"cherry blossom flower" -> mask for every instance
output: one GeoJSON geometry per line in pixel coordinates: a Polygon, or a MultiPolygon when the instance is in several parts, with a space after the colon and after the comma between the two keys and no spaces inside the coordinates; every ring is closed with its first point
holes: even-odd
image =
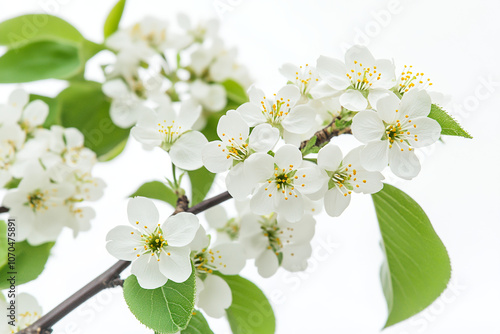
{"type": "Polygon", "coordinates": [[[287,143],[291,143],[298,146],[301,140],[302,135],[312,130],[316,124],[315,119],[315,113],[313,109],[306,105],[296,105],[302,95],[296,86],[288,85],[280,89],[276,95],[271,98],[266,96],[263,91],[253,86],[248,91],[250,101],[240,106],[237,110],[250,127],[253,127],[263,123],[268,123],[279,130],[281,135],[287,143]]]}
{"type": "Polygon", "coordinates": [[[344,158],[339,147],[331,143],[324,147],[319,151],[317,160],[319,167],[327,172],[329,179],[326,184],[328,189],[324,195],[324,205],[327,213],[331,216],[336,217],[340,216],[350,203],[352,192],[370,194],[375,193],[381,190],[383,186],[381,180],[385,179],[380,172],[373,172],[367,171],[361,166],[359,154],[363,147],[361,146],[349,152],[344,158]]]}
{"type": "Polygon", "coordinates": [[[377,99],[386,94],[388,90],[395,86],[395,68],[393,63],[388,60],[376,60],[365,46],[353,46],[346,52],[345,59],[345,63],[333,58],[322,56],[317,60],[317,69],[322,79],[326,81],[330,86],[340,94],[340,101],[341,105],[349,110],[356,111],[360,111],[366,109],[368,105],[367,97],[373,107],[376,103],[377,99]]]}
{"type": "Polygon", "coordinates": [[[201,108],[191,101],[186,101],[181,104],[179,113],[176,112],[173,107],[167,107],[161,108],[156,112],[152,110],[147,110],[142,116],[136,126],[132,128],[131,133],[138,141],[142,143],[145,149],[152,149],[155,147],[160,147],[169,153],[171,160],[177,167],[187,170],[194,170],[199,168],[203,165],[201,157],[202,151],[207,141],[204,135],[197,131],[191,130],[192,126],[199,117],[201,112],[201,108]]]}
{"type": "Polygon", "coordinates": [[[168,279],[178,283],[186,281],[192,273],[189,245],[194,238],[199,227],[199,220],[194,214],[182,212],[168,218],[163,224],[159,224],[159,213],[154,203],[148,198],[136,197],[128,201],[128,219],[131,226],[118,226],[112,229],[106,237],[107,243],[106,248],[110,254],[121,260],[132,261],[131,273],[136,276],[141,287],[145,289],[155,289],[166,284],[168,279]]]}
{"type": "Polygon", "coordinates": [[[424,147],[432,144],[438,140],[441,132],[441,128],[438,122],[428,117],[431,107],[431,100],[427,92],[420,90],[411,90],[405,94],[400,101],[393,93],[379,100],[377,104],[377,112],[371,111],[361,111],[353,118],[352,129],[354,137],[366,145],[361,152],[361,163],[368,171],[381,171],[389,164],[393,173],[399,177],[406,179],[413,179],[420,171],[420,164],[414,152],[414,148],[424,147]]]}
{"type": "Polygon", "coordinates": [[[16,308],[15,311],[16,317],[14,322],[17,326],[12,326],[7,323],[11,320],[9,308],[10,304],[2,300],[2,296],[0,296],[0,307],[4,315],[2,322],[0,324],[0,333],[5,334],[16,333],[30,326],[42,316],[42,309],[38,302],[32,295],[25,293],[19,293],[15,299],[15,304],[16,308]]]}

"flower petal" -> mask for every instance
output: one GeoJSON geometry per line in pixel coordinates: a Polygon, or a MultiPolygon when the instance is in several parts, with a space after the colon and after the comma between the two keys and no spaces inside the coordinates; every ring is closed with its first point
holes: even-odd
{"type": "Polygon", "coordinates": [[[159,264],[157,256],[152,256],[149,254],[144,254],[139,257],[132,263],[131,268],[131,273],[136,276],[139,284],[142,288],[147,289],[155,289],[165,285],[168,279],[160,271],[159,264]]]}
{"type": "Polygon", "coordinates": [[[228,284],[220,277],[213,275],[208,275],[204,281],[204,289],[200,293],[197,305],[206,312],[208,316],[215,318],[221,318],[226,314],[225,309],[231,306],[232,298],[231,290],[228,284]]]}
{"type": "Polygon", "coordinates": [[[309,242],[300,244],[296,244],[284,247],[282,251],[283,257],[282,264],[281,264],[283,268],[291,272],[303,271],[307,268],[308,264],[308,260],[311,256],[312,252],[312,248],[309,242]]]}
{"type": "Polygon", "coordinates": [[[245,169],[245,174],[250,180],[250,182],[260,183],[265,181],[273,176],[274,170],[274,158],[266,153],[255,153],[245,160],[243,164],[245,169]]]}
{"type": "Polygon", "coordinates": [[[420,117],[413,120],[412,124],[408,130],[410,133],[409,137],[411,137],[409,141],[412,147],[423,147],[428,146],[436,142],[439,138],[441,134],[441,127],[437,121],[433,119],[426,117],[420,117]],[[413,139],[419,139],[417,141],[413,139]],[[414,138],[414,136],[418,136],[414,138]]]}
{"type": "Polygon", "coordinates": [[[251,102],[248,102],[238,107],[236,111],[239,113],[248,125],[248,126],[253,127],[266,121],[266,119],[262,112],[261,108],[257,105],[251,102]]]}
{"type": "Polygon", "coordinates": [[[286,117],[281,123],[284,129],[290,132],[299,134],[303,134],[311,130],[316,124],[315,115],[315,111],[310,107],[306,105],[300,105],[291,109],[289,113],[286,117]]]}
{"type": "Polygon", "coordinates": [[[367,144],[363,149],[360,154],[361,165],[368,171],[381,171],[387,167],[389,159],[389,146],[387,141],[374,141],[367,144]]]}
{"type": "Polygon", "coordinates": [[[233,110],[229,110],[227,113],[220,118],[217,127],[217,133],[220,139],[224,142],[229,144],[232,142],[240,143],[244,143],[248,137],[249,131],[249,127],[245,121],[239,113],[233,110]]]}
{"type": "Polygon", "coordinates": [[[190,251],[189,247],[172,247],[168,246],[164,248],[160,254],[160,261],[158,261],[159,267],[160,272],[169,279],[177,283],[181,283],[186,281],[190,276],[192,272],[192,267],[190,257],[189,258],[190,251]]]}
{"type": "Polygon", "coordinates": [[[343,156],[342,152],[338,146],[330,142],[330,143],[325,146],[318,151],[317,163],[319,167],[325,170],[330,171],[335,171],[339,168],[341,161],[342,163],[343,156]]]}
{"type": "Polygon", "coordinates": [[[276,197],[277,201],[276,205],[276,212],[285,219],[290,222],[296,222],[302,219],[304,215],[304,202],[301,193],[297,192],[295,195],[283,194],[278,192],[276,197]]]}
{"type": "Polygon", "coordinates": [[[223,206],[220,205],[212,207],[204,212],[205,218],[211,228],[215,228],[216,229],[224,227],[228,221],[229,220],[226,211],[223,206]]]}
{"type": "Polygon", "coordinates": [[[142,231],[145,231],[150,234],[155,230],[158,225],[159,219],[159,214],[157,209],[155,205],[152,200],[142,197],[135,197],[130,199],[128,203],[127,210],[129,223],[134,227],[142,231]]]}
{"type": "Polygon", "coordinates": [[[287,171],[290,167],[296,169],[301,165],[302,161],[302,154],[298,148],[289,144],[284,145],[276,151],[274,159],[274,163],[280,168],[285,168],[287,171]]]}
{"type": "Polygon", "coordinates": [[[181,212],[177,214],[169,217],[162,226],[164,237],[167,242],[169,246],[178,247],[182,247],[188,245],[194,238],[200,225],[198,218],[194,214],[185,212],[181,212]]]}
{"type": "Polygon", "coordinates": [[[231,196],[237,200],[245,200],[251,193],[257,184],[256,182],[253,182],[253,177],[248,177],[245,172],[245,168],[244,163],[239,163],[230,170],[226,177],[225,181],[227,189],[231,196]]]}
{"type": "Polygon", "coordinates": [[[225,275],[235,275],[239,274],[244,267],[246,263],[246,256],[243,248],[241,244],[237,243],[224,243],[213,247],[212,251],[214,255],[214,262],[212,263],[218,271],[225,275]]]}
{"type": "Polygon", "coordinates": [[[250,201],[250,207],[252,212],[259,215],[265,215],[269,214],[274,211],[274,200],[273,196],[277,195],[276,187],[272,186],[268,188],[266,183],[259,187],[256,193],[252,197],[250,201]]]}
{"type": "Polygon", "coordinates": [[[30,127],[36,127],[42,125],[47,117],[49,112],[49,108],[47,104],[40,100],[35,100],[27,105],[23,113],[23,121],[27,121],[30,127]]]}
{"type": "Polygon", "coordinates": [[[202,157],[202,150],[208,141],[202,133],[197,131],[190,131],[185,133],[178,139],[173,144],[169,152],[172,162],[178,167],[185,170],[195,170],[203,166],[202,157]]]}
{"type": "Polygon", "coordinates": [[[206,144],[201,152],[203,165],[212,173],[221,173],[226,171],[232,166],[233,160],[231,157],[227,158],[228,155],[226,147],[224,143],[220,141],[214,141],[206,144]]]}
{"type": "Polygon", "coordinates": [[[414,150],[410,151],[407,146],[401,148],[395,147],[389,150],[389,164],[392,172],[397,176],[406,180],[410,180],[417,176],[421,169],[421,166],[417,156],[414,152],[414,150]]]}
{"type": "Polygon", "coordinates": [[[351,196],[349,193],[346,197],[336,186],[326,192],[324,199],[325,210],[327,214],[333,217],[337,217],[341,215],[348,206],[350,202],[351,196]]]}
{"type": "Polygon", "coordinates": [[[371,141],[377,141],[381,139],[384,134],[385,130],[384,124],[377,113],[372,111],[362,111],[354,116],[352,124],[352,132],[356,139],[363,143],[367,143],[371,141]]]}
{"type": "Polygon", "coordinates": [[[317,69],[319,74],[321,78],[327,82],[331,87],[337,90],[344,90],[351,84],[350,80],[346,76],[347,71],[345,65],[339,60],[330,57],[320,56],[317,61],[317,69]]]}
{"type": "Polygon", "coordinates": [[[366,109],[368,105],[368,103],[366,99],[360,91],[352,89],[350,89],[340,96],[340,100],[339,100],[341,105],[349,110],[354,111],[360,111],[366,109]]]}
{"type": "Polygon", "coordinates": [[[279,130],[266,123],[267,124],[261,124],[255,127],[252,131],[249,138],[249,146],[257,152],[267,153],[268,151],[273,149],[279,139],[280,135],[279,134],[279,130]]]}
{"type": "Polygon", "coordinates": [[[399,110],[400,108],[400,99],[393,93],[386,95],[379,99],[376,105],[376,109],[379,117],[384,121],[391,124],[395,122],[399,117],[404,117],[399,110]]]}
{"type": "Polygon", "coordinates": [[[292,106],[296,104],[296,102],[300,99],[300,95],[301,95],[299,90],[296,86],[292,85],[286,85],[280,89],[276,95],[276,99],[278,100],[282,99],[289,102],[288,103],[292,106]]]}
{"type": "Polygon", "coordinates": [[[258,273],[263,277],[266,278],[273,276],[276,272],[279,266],[278,259],[276,255],[272,250],[266,249],[260,256],[256,258],[255,263],[258,269],[258,273]]]}
{"type": "Polygon", "coordinates": [[[431,108],[431,99],[428,93],[424,90],[412,89],[403,95],[403,97],[401,100],[400,112],[404,115],[408,115],[410,119],[418,117],[423,117],[427,116],[430,112],[431,108]]]}

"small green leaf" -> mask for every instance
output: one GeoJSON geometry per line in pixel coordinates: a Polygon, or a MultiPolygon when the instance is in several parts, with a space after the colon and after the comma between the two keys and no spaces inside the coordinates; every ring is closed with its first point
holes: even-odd
{"type": "Polygon", "coordinates": [[[190,202],[191,206],[199,203],[204,200],[212,185],[216,175],[208,171],[205,167],[201,167],[200,169],[192,171],[188,171],[188,175],[190,179],[192,192],[192,197],[190,202]]]}
{"type": "Polygon", "coordinates": [[[311,153],[312,148],[315,146],[317,139],[316,135],[315,137],[314,135],[307,143],[305,147],[302,150],[302,155],[304,156],[310,153],[311,153]]]}
{"type": "Polygon", "coordinates": [[[443,135],[460,136],[466,138],[472,138],[472,136],[460,126],[460,124],[450,115],[438,106],[434,104],[432,104],[431,110],[428,117],[435,120],[440,124],[441,128],[441,134],[443,135]]]}
{"type": "Polygon", "coordinates": [[[125,300],[129,308],[136,318],[143,324],[149,328],[160,333],[175,333],[187,327],[192,315],[194,309],[195,289],[195,283],[194,266],[193,271],[188,280],[182,283],[176,283],[170,280],[162,287],[155,289],[142,289],[138,282],[136,276],[132,275],[127,278],[124,283],[123,289],[125,300]]]}
{"type": "Polygon", "coordinates": [[[22,179],[14,178],[13,178],[5,185],[4,186],[5,189],[12,189],[17,188],[20,183],[22,179]]]}
{"type": "Polygon", "coordinates": [[[74,127],[80,130],[85,137],[85,146],[94,151],[98,157],[104,156],[109,159],[115,157],[109,152],[116,153],[117,147],[122,148],[129,134],[129,129],[122,129],[113,124],[110,118],[109,113],[110,103],[102,91],[100,83],[89,81],[82,81],[80,82],[74,82],[57,96],[59,115],[61,123],[64,127],[74,127]]]}
{"type": "Polygon", "coordinates": [[[118,30],[119,24],[121,20],[122,15],[124,11],[126,0],[119,0],[110,12],[105,22],[104,27],[104,37],[106,38],[108,37],[118,30]]]}
{"type": "Polygon", "coordinates": [[[208,323],[203,315],[199,310],[195,310],[195,311],[188,325],[185,329],[181,331],[181,334],[214,334],[212,330],[210,328],[208,323]]]}
{"type": "Polygon", "coordinates": [[[228,284],[232,292],[232,305],[226,311],[227,315],[233,334],[246,334],[250,333],[271,334],[275,334],[275,317],[271,305],[261,290],[254,284],[246,279],[239,276],[228,276],[220,275],[228,284]]]}
{"type": "Polygon", "coordinates": [[[229,79],[225,81],[222,84],[226,90],[228,101],[228,105],[230,101],[231,102],[232,102],[238,106],[246,102],[248,102],[248,97],[245,90],[244,89],[240,84],[233,80],[229,79]]]}
{"type": "Polygon", "coordinates": [[[8,245],[7,244],[7,226],[5,221],[1,220],[0,221],[0,268],[2,268],[7,262],[8,245]]]}
{"type": "Polygon", "coordinates": [[[16,17],[0,23],[0,45],[8,46],[10,48],[18,48],[30,43],[37,41],[52,41],[61,42],[67,44],[79,44],[84,38],[78,30],[66,21],[58,17],[46,14],[29,14],[16,17]]]}
{"type": "Polygon", "coordinates": [[[372,195],[380,228],[386,260],[381,269],[381,277],[384,294],[388,305],[389,314],[385,327],[388,327],[411,317],[424,309],[440,296],[446,287],[451,275],[451,269],[450,260],[445,247],[433,228],[426,214],[416,202],[406,194],[397,188],[384,183],[384,188],[379,192],[372,195]]]}
{"type": "Polygon", "coordinates": [[[83,66],[79,56],[78,48],[68,44],[63,44],[52,41],[41,41],[23,46],[17,49],[8,50],[0,59],[0,83],[21,83],[52,78],[59,79],[67,79],[79,72],[83,66]]]}
{"type": "MultiPolygon", "coordinates": [[[[36,279],[41,274],[50,255],[50,251],[54,244],[53,242],[47,243],[37,246],[32,246],[27,241],[15,243],[15,272],[17,272],[16,279],[16,285],[20,285],[36,279]]],[[[0,270],[0,277],[5,278],[11,275],[7,273],[14,271],[9,268],[9,264],[5,264],[0,270]]],[[[0,290],[8,288],[10,285],[8,281],[2,279],[0,282],[0,290]]]]}
{"type": "Polygon", "coordinates": [[[163,183],[159,181],[153,181],[145,183],[141,186],[132,194],[128,197],[142,196],[148,198],[160,200],[170,204],[174,207],[176,207],[177,201],[177,197],[173,191],[163,183]]]}

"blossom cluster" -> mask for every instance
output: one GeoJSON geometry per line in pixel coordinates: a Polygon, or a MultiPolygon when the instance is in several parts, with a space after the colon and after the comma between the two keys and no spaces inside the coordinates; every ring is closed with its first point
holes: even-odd
{"type": "Polygon", "coordinates": [[[428,117],[432,106],[431,94],[426,90],[432,85],[421,73],[413,72],[412,67],[406,67],[398,79],[393,61],[375,59],[366,47],[355,46],[347,51],[344,61],[321,56],[315,66],[286,64],[279,70],[289,82],[274,94],[267,94],[253,85],[248,90],[249,101],[221,116],[216,129],[219,140],[203,143],[200,139],[196,153],[182,138],[201,135],[194,131],[183,133],[183,129],[191,129],[201,111],[194,106],[183,105],[184,111],[147,112],[132,130],[133,135],[146,146],[159,146],[168,151],[174,164],[181,155],[183,162],[199,160],[212,173],[224,173],[227,190],[237,203],[238,215],[230,220],[222,207],[215,207],[206,212],[210,232],[216,236],[215,243],[193,215],[184,212],[168,218],[164,225],[159,226],[157,210],[149,200],[137,197],[129,202],[129,221],[138,230],[118,226],[108,234],[108,251],[119,259],[133,260],[132,270],[143,288],[158,288],[168,280],[183,281],[192,273],[192,262],[197,280],[198,304],[209,316],[220,317],[231,304],[231,294],[227,283],[214,273],[237,274],[242,270],[247,259],[253,259],[260,275],[266,278],[274,275],[280,267],[289,271],[304,271],[312,252],[311,245],[316,223],[314,216],[324,209],[329,216],[338,217],[347,209],[353,193],[372,194],[383,189],[384,171],[388,166],[397,177],[410,180],[419,174],[420,165],[414,149],[430,145],[439,140],[441,128],[438,122],[428,117]],[[316,142],[318,132],[351,129],[353,137],[361,144],[346,153],[333,141],[316,142]]]}
{"type": "Polygon", "coordinates": [[[29,94],[21,89],[17,89],[10,96],[7,104],[0,105],[0,187],[9,189],[3,199],[2,205],[8,208],[11,216],[18,218],[17,242],[27,240],[32,246],[55,240],[65,226],[71,228],[75,235],[90,228],[90,221],[95,215],[94,209],[84,206],[82,202],[98,200],[102,195],[105,184],[103,180],[92,176],[92,169],[96,161],[96,154],[84,146],[84,137],[81,132],[74,128],[65,128],[54,125],[49,129],[41,128],[49,113],[49,106],[40,100],[29,102],[29,94]]]}
{"type": "MultiPolygon", "coordinates": [[[[222,83],[227,80],[235,81],[245,88],[251,83],[246,68],[240,65],[236,59],[237,54],[235,49],[227,49],[218,34],[218,20],[208,20],[195,26],[185,14],[178,15],[177,29],[170,26],[168,22],[152,17],[148,17],[126,29],[120,30],[107,39],[106,44],[110,49],[116,52],[116,61],[106,68],[107,80],[103,87],[103,92],[113,99],[110,114],[113,121],[118,126],[127,128],[136,124],[147,109],[151,109],[160,113],[165,109],[170,109],[173,102],[184,101],[191,101],[202,108],[204,112],[216,112],[224,109],[227,101],[226,91],[222,83]]],[[[199,121],[198,128],[203,126],[203,118],[199,121]]]]}

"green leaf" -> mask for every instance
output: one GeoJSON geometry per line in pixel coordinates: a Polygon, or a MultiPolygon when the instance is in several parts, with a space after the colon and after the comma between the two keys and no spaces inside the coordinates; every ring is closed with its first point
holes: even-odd
{"type": "Polygon", "coordinates": [[[261,290],[254,284],[246,279],[239,276],[228,276],[220,275],[228,284],[232,292],[232,305],[226,311],[227,315],[233,334],[246,334],[250,333],[269,334],[274,334],[275,330],[275,317],[271,305],[261,290]]]}
{"type": "Polygon", "coordinates": [[[5,221],[1,220],[0,221],[0,268],[2,268],[7,262],[7,256],[8,250],[7,252],[8,247],[7,242],[7,226],[5,221]]]}
{"type": "Polygon", "coordinates": [[[130,310],[138,320],[149,328],[160,333],[175,333],[187,327],[192,315],[194,309],[195,289],[195,277],[194,270],[188,280],[182,283],[176,283],[170,280],[162,287],[155,289],[142,289],[138,282],[136,276],[132,275],[127,278],[124,283],[123,289],[125,300],[130,310]]]}
{"type": "Polygon", "coordinates": [[[389,314],[385,327],[391,326],[412,316],[423,310],[439,297],[446,287],[451,275],[451,269],[450,260],[445,247],[433,228],[428,218],[422,209],[415,201],[402,191],[388,184],[384,184],[384,188],[379,192],[372,195],[382,237],[383,248],[386,258],[386,263],[382,266],[381,273],[382,285],[388,306],[389,314]]]}
{"type": "Polygon", "coordinates": [[[208,171],[205,167],[201,167],[200,169],[192,171],[188,171],[188,175],[190,179],[192,192],[192,197],[190,202],[191,206],[195,205],[204,200],[212,185],[215,178],[215,174],[208,171]]]}
{"type": "Polygon", "coordinates": [[[472,136],[460,126],[460,124],[450,115],[438,106],[434,104],[432,104],[431,110],[428,117],[435,120],[440,124],[441,128],[441,134],[443,135],[460,136],[466,138],[472,138],[472,136]]]}
{"type": "MultiPolygon", "coordinates": [[[[15,243],[15,272],[17,272],[16,279],[16,285],[18,286],[33,280],[37,278],[43,270],[50,254],[50,251],[54,244],[53,242],[47,243],[37,246],[32,246],[27,241],[15,243]]],[[[9,277],[8,272],[14,271],[6,264],[0,270],[0,277],[9,277]]],[[[0,290],[8,288],[10,285],[8,281],[2,279],[0,282],[0,290]]]]}
{"type": "Polygon", "coordinates": [[[307,155],[307,154],[311,153],[312,148],[315,146],[317,139],[316,135],[315,137],[314,135],[307,143],[305,147],[303,148],[301,152],[303,156],[307,155]]]}
{"type": "Polygon", "coordinates": [[[127,0],[119,0],[110,12],[105,22],[104,27],[104,37],[106,38],[108,37],[118,30],[119,24],[125,7],[126,1],[127,0]]]}
{"type": "Polygon", "coordinates": [[[197,310],[196,309],[188,325],[185,329],[181,331],[181,334],[214,334],[205,318],[201,312],[197,310]]]}
{"type": "Polygon", "coordinates": [[[107,97],[103,94],[100,83],[89,81],[83,81],[81,82],[74,82],[57,96],[59,115],[61,123],[64,127],[74,127],[80,130],[85,137],[85,146],[91,149],[96,153],[98,157],[105,156],[108,160],[114,157],[121,150],[116,151],[117,147],[122,149],[129,134],[129,129],[122,129],[113,124],[110,118],[109,113],[110,104],[107,97]]]}
{"type": "Polygon", "coordinates": [[[0,83],[21,83],[52,78],[59,79],[66,79],[76,74],[82,69],[83,65],[79,56],[78,48],[74,46],[51,41],[41,41],[23,46],[17,49],[8,50],[0,59],[0,83]]]}
{"type": "Polygon", "coordinates": [[[240,84],[233,80],[229,79],[225,81],[222,84],[226,90],[228,101],[228,105],[230,101],[231,102],[232,102],[238,106],[246,102],[248,102],[248,97],[245,90],[240,84]]]}
{"type": "Polygon", "coordinates": [[[46,14],[29,14],[16,17],[0,23],[0,45],[8,46],[10,48],[18,48],[30,43],[37,41],[51,41],[78,44],[84,39],[80,32],[69,23],[58,17],[46,14]]]}
{"type": "Polygon", "coordinates": [[[168,187],[163,183],[159,181],[152,181],[143,184],[132,194],[129,197],[141,196],[153,199],[161,200],[175,207],[177,203],[177,197],[175,193],[168,187]]]}

